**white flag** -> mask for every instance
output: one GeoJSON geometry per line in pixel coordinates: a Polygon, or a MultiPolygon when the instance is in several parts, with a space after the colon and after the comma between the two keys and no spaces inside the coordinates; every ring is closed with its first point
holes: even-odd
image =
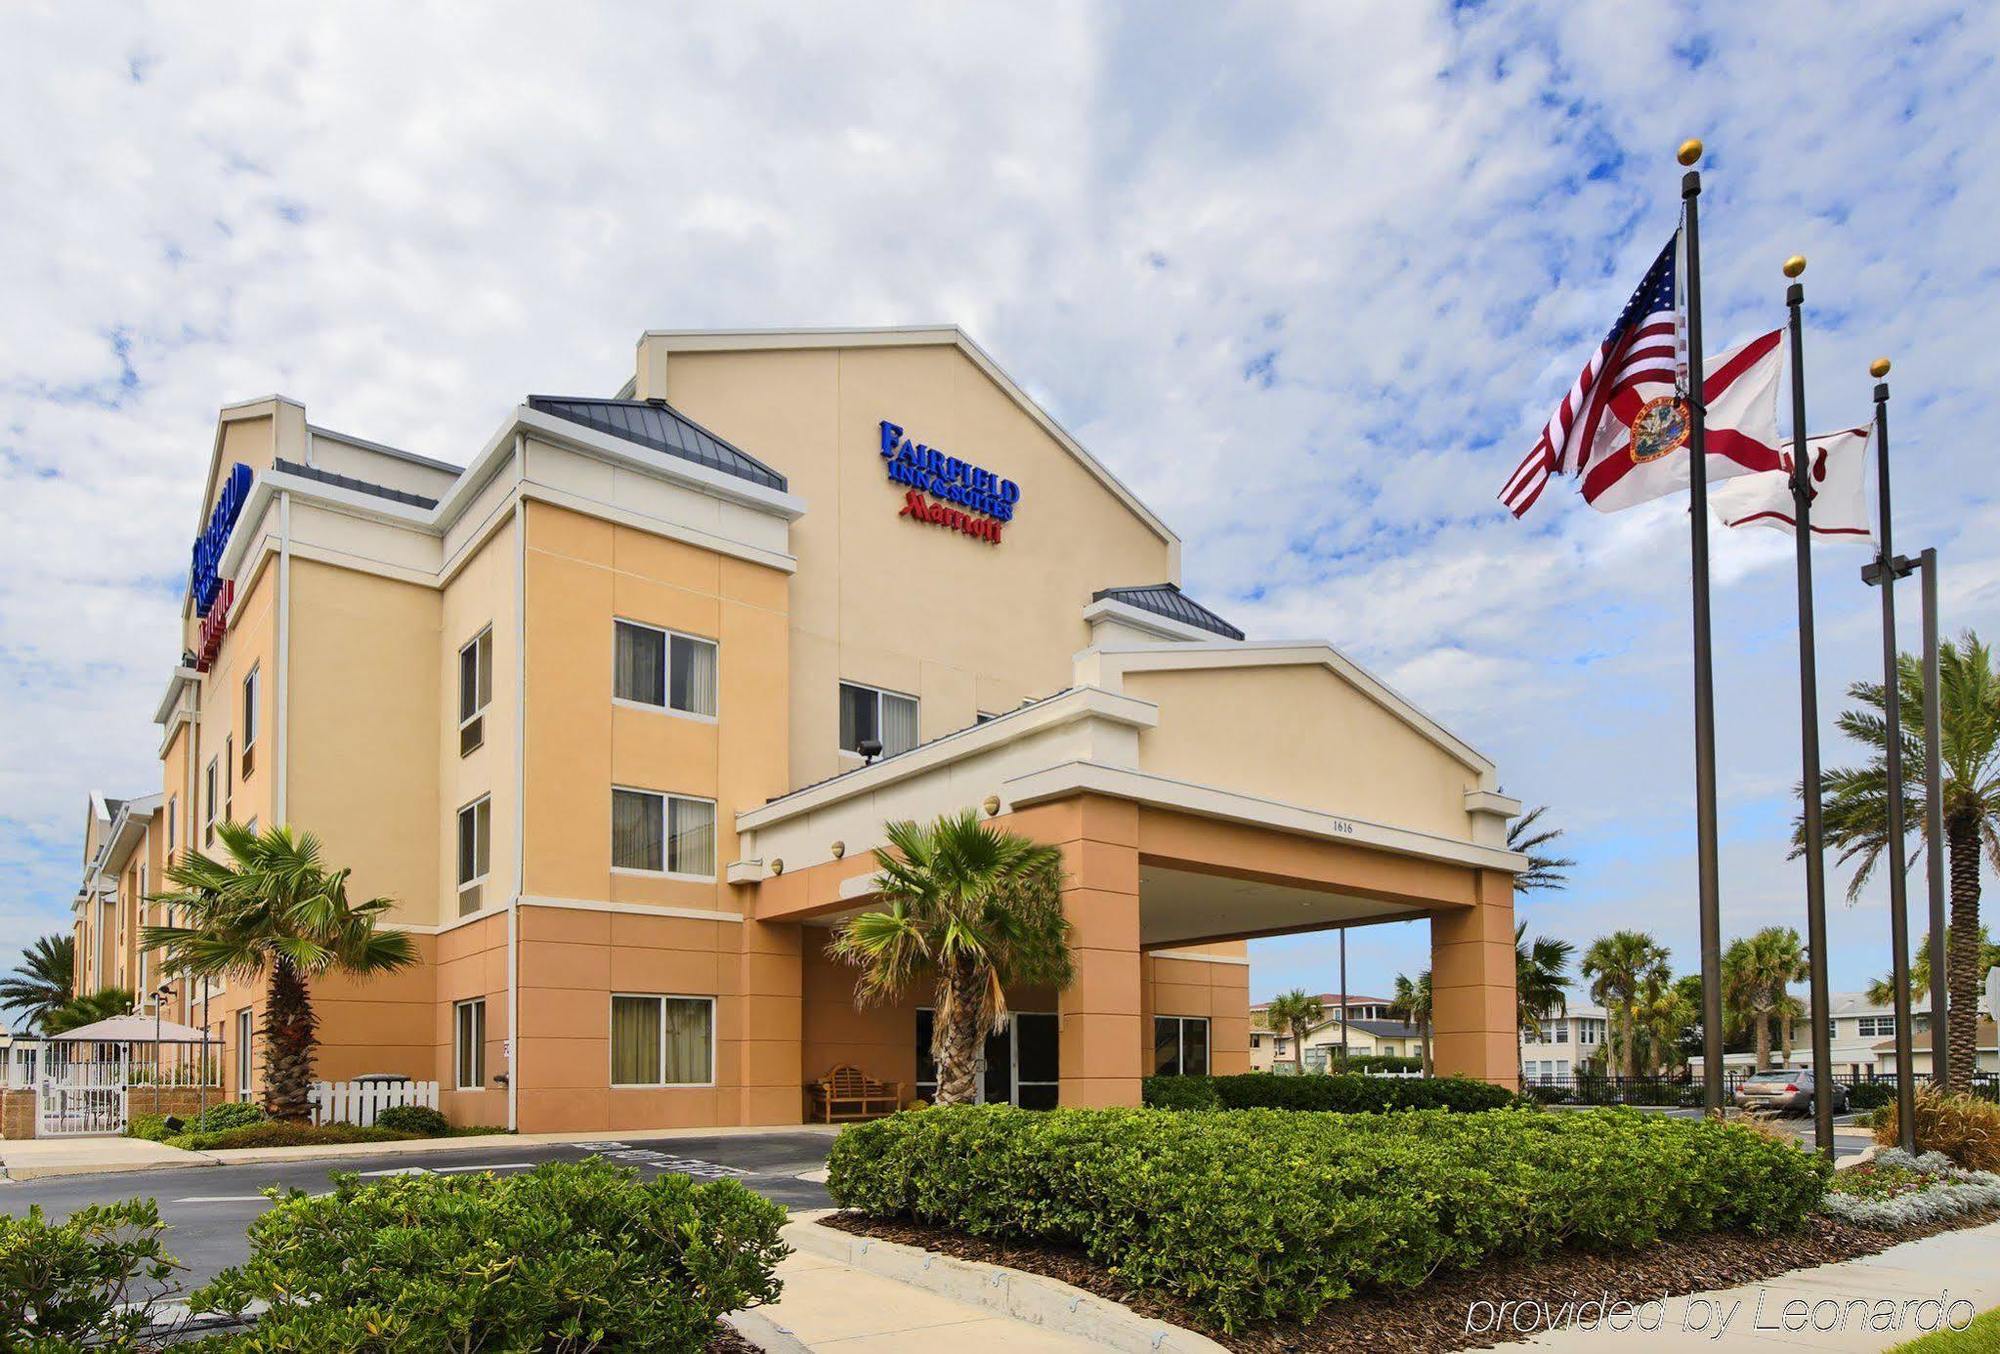
{"type": "MultiPolygon", "coordinates": [[[[1873,540],[1864,482],[1871,427],[1866,426],[1808,439],[1809,483],[1811,487],[1810,524],[1814,536],[1868,543],[1873,540]]],[[[1788,444],[1782,454],[1782,470],[1737,477],[1709,488],[1709,505],[1722,523],[1734,527],[1764,525],[1790,533],[1795,530],[1791,481],[1793,456],[1788,444]]]]}

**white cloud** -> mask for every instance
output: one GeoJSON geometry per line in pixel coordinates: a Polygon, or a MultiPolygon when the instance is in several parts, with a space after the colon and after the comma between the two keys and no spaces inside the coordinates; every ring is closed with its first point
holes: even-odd
{"type": "MultiPolygon", "coordinates": [[[[0,952],[66,917],[83,793],[153,784],[151,710],[175,645],[172,613],[216,405],[277,389],[305,400],[316,421],[451,459],[464,459],[524,391],[612,391],[643,327],[960,321],[1186,537],[1189,589],[1260,634],[1329,635],[1499,759],[1510,790],[1553,805],[1584,865],[1569,897],[1528,910],[1576,938],[1639,917],[1679,944],[1693,937],[1685,518],[1672,504],[1610,518],[1554,501],[1523,526],[1500,516],[1491,495],[1673,224],[1679,137],[1711,140],[1704,206],[1710,333],[1718,344],[1778,321],[1783,255],[1807,252],[1815,419],[1863,417],[1868,356],[1896,356],[1899,544],[1943,549],[1947,628],[2000,629],[2000,513],[1981,431],[1995,421],[2000,171],[1988,152],[2000,12],[1913,6],[1839,9],[1805,25],[1783,7],[1143,9],[730,7],[708,11],[513,5],[462,14],[404,7],[135,9],[114,23],[74,5],[10,11],[0,25],[17,73],[0,91],[0,236],[11,268],[0,332],[0,640],[11,698],[0,712],[0,857],[16,890],[0,913],[0,952]]],[[[1790,573],[1782,540],[1766,532],[1715,543],[1730,927],[1785,912],[1784,796],[1797,762],[1790,573]]],[[[1822,555],[1824,704],[1875,663],[1874,614],[1851,551],[1822,555]]],[[[1882,966],[1854,929],[1850,978],[1882,966]]]]}

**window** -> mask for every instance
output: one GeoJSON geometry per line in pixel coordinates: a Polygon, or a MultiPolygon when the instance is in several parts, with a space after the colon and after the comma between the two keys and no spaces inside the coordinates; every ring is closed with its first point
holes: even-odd
{"type": "Polygon", "coordinates": [[[245,780],[253,773],[255,759],[255,746],[258,734],[258,693],[260,670],[259,665],[253,665],[242,686],[242,744],[241,775],[245,780]]]}
{"type": "Polygon", "coordinates": [[[1566,1020],[1558,1020],[1553,1023],[1551,1034],[1551,1043],[1568,1043],[1568,1025],[1566,1020]]]}
{"type": "Polygon", "coordinates": [[[166,816],[166,836],[163,852],[163,859],[171,865],[178,843],[176,834],[177,824],[177,796],[170,796],[167,803],[166,816]]]}
{"type": "Polygon", "coordinates": [[[251,1100],[253,1070],[253,1042],[252,1011],[245,1007],[237,1014],[237,1099],[245,1101],[251,1100]]]}
{"type": "Polygon", "coordinates": [[[491,628],[490,624],[459,651],[459,744],[462,757],[483,745],[483,713],[491,701],[493,668],[491,628]]]}
{"type": "Polygon", "coordinates": [[[715,858],[715,806],[713,801],[614,786],[612,793],[612,866],[617,869],[712,880],[715,858]]]}
{"type": "Polygon", "coordinates": [[[204,794],[206,813],[204,821],[204,847],[213,844],[218,804],[218,762],[212,758],[205,769],[204,778],[204,794]]]}
{"type": "Polygon", "coordinates": [[[717,711],[717,645],[712,641],[620,619],[614,622],[614,699],[712,719],[717,711]]]}
{"type": "Polygon", "coordinates": [[[483,998],[455,1003],[455,1046],[456,1090],[484,1090],[485,1078],[486,1005],[483,998]]]}
{"type": "Polygon", "coordinates": [[[459,915],[463,916],[479,910],[481,904],[482,884],[488,875],[490,862],[490,797],[483,797],[458,811],[458,856],[457,879],[459,890],[459,915]]]}
{"type": "Polygon", "coordinates": [[[708,1085],[713,1083],[714,998],[614,994],[611,999],[611,1084],[618,1086],[708,1085]]]}
{"type": "Polygon", "coordinates": [[[233,810],[233,791],[235,780],[234,771],[233,736],[225,738],[225,745],[222,762],[223,794],[224,792],[222,819],[225,823],[234,821],[233,810]]]}
{"type": "Polygon", "coordinates": [[[882,756],[893,756],[916,747],[918,702],[915,698],[844,681],[839,686],[840,749],[859,755],[863,741],[880,740],[882,756]]]}
{"type": "Polygon", "coordinates": [[[1579,1042],[1583,1045],[1594,1045],[1598,1040],[1598,1022],[1589,1019],[1579,1020],[1579,1042]]]}
{"type": "Polygon", "coordinates": [[[1859,1016],[1859,1036],[1865,1038],[1890,1038],[1895,1036],[1895,1023],[1893,1014],[1882,1016],[1859,1016]]]}
{"type": "Polygon", "coordinates": [[[1181,1075],[1206,1076],[1209,1069],[1209,1020],[1201,1017],[1156,1016],[1154,1020],[1154,1074],[1159,1075],[1181,1075]]]}

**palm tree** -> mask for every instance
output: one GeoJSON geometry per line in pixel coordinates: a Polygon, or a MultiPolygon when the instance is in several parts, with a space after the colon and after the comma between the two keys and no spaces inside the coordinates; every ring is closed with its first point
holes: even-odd
{"type": "Polygon", "coordinates": [[[1526,921],[1516,927],[1517,1015],[1519,1026],[1541,1037],[1543,1021],[1566,1013],[1568,968],[1575,947],[1569,942],[1550,937],[1537,937],[1530,943],[1526,937],[1526,921]]]}
{"type": "Polygon", "coordinates": [[[1794,928],[1773,926],[1732,942],[1722,958],[1723,1003],[1733,1025],[1749,1029],[1754,1037],[1756,1066],[1760,1071],[1770,1065],[1773,1021],[1781,1022],[1786,1032],[1782,1039],[1789,1051],[1789,1017],[1797,1002],[1788,991],[1791,983],[1803,981],[1807,975],[1806,950],[1794,928]]]}
{"type": "MultiPolygon", "coordinates": [[[[1941,811],[1950,876],[1949,950],[1947,964],[1950,1089],[1969,1092],[1975,1064],[1977,1010],[1984,973],[1978,962],[1981,853],[2000,869],[2000,673],[1992,650],[1970,631],[1940,645],[1941,811]]],[[[1857,866],[1847,894],[1855,901],[1888,844],[1885,693],[1881,684],[1862,682],[1849,686],[1848,696],[1859,705],[1840,714],[1837,726],[1868,751],[1864,766],[1829,769],[1822,775],[1825,839],[1841,849],[1840,861],[1857,866]]],[[[1926,770],[1922,731],[1923,666],[1915,655],[1901,654],[1897,680],[1903,738],[1901,754],[1906,830],[1921,834],[1927,829],[1926,770]]],[[[1802,850],[1803,823],[1795,823],[1795,854],[1802,850]]],[[[1913,866],[1923,853],[1913,851],[1908,859],[1913,866]]]]}
{"type": "Polygon", "coordinates": [[[1313,1028],[1322,1022],[1325,1016],[1323,1004],[1319,997],[1308,994],[1301,989],[1294,989],[1275,998],[1266,1006],[1265,1019],[1275,1036],[1289,1033],[1294,1043],[1294,1062],[1298,1071],[1303,1072],[1304,1040],[1313,1028]]]}
{"type": "Polygon", "coordinates": [[[74,994],[74,938],[68,935],[52,934],[40,938],[22,952],[22,961],[6,979],[0,979],[0,1008],[23,1013],[25,1026],[38,1029],[49,1014],[70,1001],[74,994]]]}
{"type": "Polygon", "coordinates": [[[1564,834],[1562,828],[1546,828],[1534,832],[1533,827],[1548,807],[1544,805],[1534,808],[1510,824],[1507,834],[1507,849],[1528,856],[1528,866],[1514,877],[1514,888],[1517,893],[1563,889],[1567,883],[1566,870],[1576,863],[1573,859],[1551,855],[1541,850],[1564,834]]]}
{"type": "Polygon", "coordinates": [[[356,905],[347,898],[348,869],[329,870],[322,862],[319,839],[281,824],[257,832],[226,822],[216,830],[229,858],[221,861],[195,851],[170,865],[165,875],[174,888],[148,900],[177,910],[185,925],[143,927],[141,945],[163,952],[163,967],[203,978],[266,979],[264,1108],[272,1118],[297,1121],[309,1119],[316,1039],[316,1023],[309,982],[334,970],[358,977],[379,975],[413,965],[419,956],[407,932],[380,930],[380,920],[396,904],[381,896],[356,905]]]}
{"type": "Polygon", "coordinates": [[[1681,1058],[1683,1038],[1698,1024],[1701,1012],[1701,984],[1698,974],[1673,980],[1662,956],[1662,962],[1644,977],[1633,1007],[1634,1045],[1641,1064],[1649,1074],[1668,1071],[1681,1058]]]}
{"type": "Polygon", "coordinates": [[[1621,929],[1594,941],[1584,953],[1579,969],[1583,977],[1591,980],[1590,996],[1608,1012],[1610,1041],[1620,1052],[1627,1078],[1639,1076],[1641,1038],[1644,1034],[1641,1005],[1643,999],[1649,1008],[1660,1003],[1659,991],[1666,985],[1668,952],[1648,933],[1621,929]]]}
{"type": "Polygon", "coordinates": [[[1008,1018],[1004,989],[1009,984],[1066,987],[1074,978],[1070,924],[1062,910],[1063,869],[1060,848],[984,825],[971,810],[926,825],[898,820],[885,828],[890,849],[877,849],[875,885],[883,905],[846,921],[828,947],[828,954],[861,970],[855,986],[856,1006],[896,1002],[924,975],[934,980],[933,1056],[938,1070],[937,1104],[969,1104],[974,1098],[977,1061],[987,1032],[1003,1029],[1008,1018]]]}
{"type": "Polygon", "coordinates": [[[1428,1078],[1433,1072],[1432,1043],[1433,992],[1431,971],[1426,968],[1414,981],[1400,973],[1395,980],[1388,1009],[1392,1015],[1416,1026],[1419,1033],[1423,1074],[1428,1078]]]}
{"type": "Polygon", "coordinates": [[[52,1037],[111,1017],[131,1013],[135,996],[128,990],[117,987],[107,987],[96,992],[72,998],[46,1014],[41,1023],[41,1032],[52,1037]]]}
{"type": "MultiPolygon", "coordinates": [[[[1929,951],[1929,934],[1927,930],[1917,944],[1910,965],[1910,984],[1913,1000],[1922,1001],[1929,991],[1931,974],[1929,951]]],[[[1986,926],[1982,922],[1975,946],[1977,971],[1982,975],[1995,967],[2000,967],[2000,945],[1992,941],[1986,926]]],[[[1871,982],[1867,990],[1868,1001],[1877,1006],[1890,1006],[1894,999],[1893,974],[1871,982]]],[[[1946,927],[1946,948],[1949,955],[1953,945],[1951,926],[1946,927]]]]}

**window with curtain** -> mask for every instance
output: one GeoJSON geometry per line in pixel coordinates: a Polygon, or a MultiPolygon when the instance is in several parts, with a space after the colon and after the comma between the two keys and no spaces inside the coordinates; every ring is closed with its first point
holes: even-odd
{"type": "Polygon", "coordinates": [[[613,787],[612,862],[614,868],[712,878],[715,872],[715,807],[712,801],[641,790],[613,787]]]}
{"type": "Polygon", "coordinates": [[[614,1086],[701,1085],[713,1082],[713,1044],[714,1004],[711,998],[620,994],[611,997],[611,1081],[614,1086]]]}
{"type": "Polygon", "coordinates": [[[700,717],[716,716],[718,651],[715,642],[638,623],[620,620],[614,622],[614,697],[700,717]]]}
{"type": "Polygon", "coordinates": [[[483,745],[483,714],[491,700],[493,676],[492,635],[489,625],[459,651],[459,680],[460,752],[462,757],[483,745]]]}
{"type": "Polygon", "coordinates": [[[456,1088],[460,1090],[477,1090],[485,1087],[486,1004],[483,998],[457,1003],[455,1007],[455,1062],[457,1074],[456,1088]]]}
{"type": "Polygon", "coordinates": [[[841,682],[839,693],[839,726],[840,746],[843,751],[859,754],[863,741],[880,740],[884,757],[909,751],[918,744],[918,701],[914,698],[850,682],[841,682]]]}

